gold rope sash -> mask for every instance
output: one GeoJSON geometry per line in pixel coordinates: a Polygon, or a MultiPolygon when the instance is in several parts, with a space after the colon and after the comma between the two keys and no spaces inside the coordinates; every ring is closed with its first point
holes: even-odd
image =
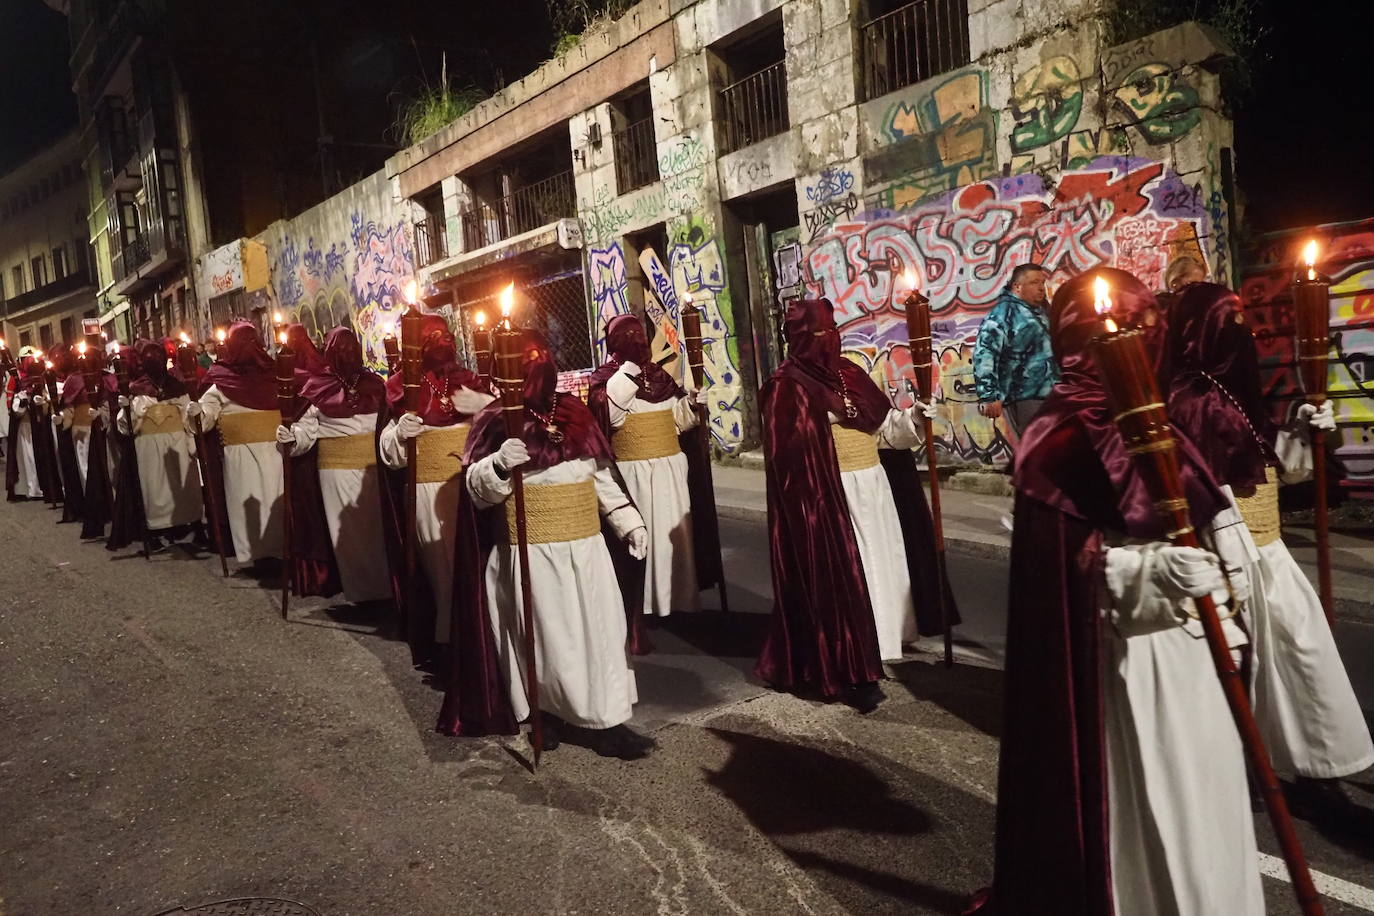
{"type": "Polygon", "coordinates": [[[185,431],[180,410],[177,404],[169,402],[157,402],[148,407],[140,426],[139,435],[154,435],[175,433],[185,431]]]}
{"type": "Polygon", "coordinates": [[[318,440],[318,469],[323,470],[362,470],[376,465],[376,456],[374,435],[369,432],[343,436],[323,437],[318,440]]]}
{"type": "Polygon", "coordinates": [[[1256,486],[1254,494],[1236,497],[1237,505],[1257,547],[1262,547],[1279,540],[1281,533],[1281,524],[1279,510],[1277,476],[1275,469],[1271,466],[1266,468],[1266,481],[1256,486]]]}
{"type": "Polygon", "coordinates": [[[672,410],[658,410],[646,412],[629,414],[621,427],[612,434],[612,446],[618,461],[638,461],[670,456],[681,452],[676,425],[672,410]]]}
{"type": "Polygon", "coordinates": [[[831,429],[839,465],[841,472],[864,470],[875,466],[879,463],[879,459],[876,434],[867,433],[838,425],[832,425],[831,429]]]}
{"type": "Polygon", "coordinates": [[[282,424],[280,412],[276,410],[252,410],[246,412],[222,413],[219,422],[224,446],[247,445],[275,441],[277,427],[282,424]]]}
{"type": "Polygon", "coordinates": [[[445,483],[460,473],[466,441],[471,430],[471,424],[464,423],[451,426],[427,428],[417,439],[416,477],[417,483],[445,483]]]}
{"type": "Polygon", "coordinates": [[[89,427],[92,423],[92,410],[89,404],[82,403],[73,406],[73,426],[78,427],[89,427]]]}
{"type": "MultiPolygon", "coordinates": [[[[600,517],[594,478],[574,483],[551,485],[528,485],[524,487],[528,543],[550,543],[575,541],[600,533],[600,517]]],[[[505,501],[508,543],[517,544],[517,536],[514,497],[505,501]]]]}

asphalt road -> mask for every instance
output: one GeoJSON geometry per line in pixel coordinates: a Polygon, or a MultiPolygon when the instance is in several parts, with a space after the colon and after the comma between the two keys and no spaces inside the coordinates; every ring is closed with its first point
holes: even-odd
{"type": "MultiPolygon", "coordinates": [[[[0,505],[0,530],[8,533],[0,570],[0,914],[159,914],[233,898],[264,896],[299,901],[320,914],[651,913],[953,913],[990,875],[1001,679],[996,667],[1007,576],[998,561],[952,554],[951,573],[966,621],[958,666],[948,671],[921,654],[895,667],[887,703],[871,716],[766,691],[748,674],[770,598],[763,531],[745,522],[726,522],[731,612],[673,619],[651,631],[658,652],[640,662],[638,724],[654,731],[661,748],[649,761],[622,764],[570,745],[546,756],[537,776],[524,769],[524,743],[444,738],[432,730],[440,696],[410,665],[405,647],[380,635],[380,620],[356,609],[304,604],[281,622],[270,587],[243,577],[221,580],[217,566],[173,551],[150,560],[77,543],[76,532],[39,504],[0,505]]],[[[1374,835],[1325,837],[1301,825],[1315,869],[1348,883],[1335,890],[1366,905],[1328,902],[1328,914],[1374,913],[1374,835]]],[[[1273,913],[1297,913],[1285,884],[1266,878],[1273,913]]]]}

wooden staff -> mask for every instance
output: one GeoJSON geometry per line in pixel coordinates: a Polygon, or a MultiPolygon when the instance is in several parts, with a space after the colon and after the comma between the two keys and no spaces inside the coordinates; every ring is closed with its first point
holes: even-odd
{"type": "MultiPolygon", "coordinates": [[[[216,489],[207,472],[206,453],[201,417],[197,414],[194,418],[194,428],[193,432],[197,454],[197,460],[205,490],[206,510],[208,522],[212,529],[212,541],[221,562],[223,576],[228,578],[229,572],[223,543],[216,489]]],[[[193,384],[197,376],[197,361],[195,352],[191,346],[189,340],[184,333],[177,351],[177,364],[184,383],[193,384]]]]}
{"type": "MultiPolygon", "coordinates": [[[[1134,329],[1120,333],[1108,319],[1107,332],[1093,343],[1094,356],[1106,390],[1106,399],[1129,454],[1145,482],[1156,509],[1168,522],[1168,539],[1179,546],[1200,546],[1191,522],[1175,449],[1176,445],[1145,347],[1143,332],[1134,329]]],[[[1248,700],[1247,689],[1235,665],[1215,605],[1209,595],[1194,599],[1216,670],[1245,751],[1259,783],[1302,912],[1307,916],[1318,916],[1324,912],[1314,886],[1283,795],[1248,700]]]]}
{"type": "MultiPolygon", "coordinates": [[[[515,504],[518,560],[521,580],[522,617],[524,628],[525,685],[530,714],[533,766],[537,768],[543,748],[536,652],[535,631],[528,550],[527,525],[522,469],[516,468],[510,470],[515,504]]],[[[523,438],[524,419],[522,358],[523,354],[523,336],[519,330],[511,329],[508,317],[494,333],[495,373],[508,438],[523,438]]]]}
{"type": "MultiPolygon", "coordinates": [[[[291,505],[292,449],[289,444],[281,444],[283,471],[283,561],[281,591],[281,615],[284,620],[288,618],[290,590],[292,577],[292,518],[291,505]]],[[[277,396],[281,421],[288,429],[292,427],[296,409],[297,395],[295,380],[296,355],[287,344],[287,333],[283,330],[278,333],[278,345],[276,357],[277,396]]]]}
{"type": "Polygon", "coordinates": [[[474,327],[472,333],[473,348],[477,372],[484,386],[484,390],[491,386],[492,332],[486,328],[487,318],[485,311],[478,310],[473,317],[474,327]]]}
{"type": "MultiPolygon", "coordinates": [[[[693,523],[707,526],[714,532],[717,549],[719,575],[717,586],[721,613],[729,613],[723,558],[719,552],[720,541],[718,520],[714,498],[713,475],[709,442],[709,415],[705,405],[693,403],[698,417],[700,459],[712,497],[708,505],[699,508],[707,514],[699,519],[694,515],[693,523]]],[[[688,294],[683,297],[681,312],[683,336],[687,352],[687,360],[694,391],[702,390],[704,381],[704,348],[702,334],[702,310],[693,304],[692,296],[688,294]]]]}
{"type": "MultiPolygon", "coordinates": [[[[1292,286],[1293,312],[1300,377],[1307,402],[1319,409],[1327,399],[1328,370],[1327,365],[1330,347],[1330,318],[1329,279],[1315,270],[1316,241],[1308,244],[1306,253],[1307,267],[1292,286]]],[[[1312,447],[1313,475],[1315,490],[1314,525],[1320,598],[1329,626],[1334,626],[1331,556],[1330,549],[1325,434],[1313,428],[1309,431],[1312,447]]]]}
{"type": "MultiPolygon", "coordinates": [[[[51,454],[53,459],[50,474],[52,484],[44,489],[51,508],[56,508],[59,503],[58,490],[61,483],[59,449],[55,430],[51,422],[45,424],[35,422],[35,435],[45,435],[52,443],[51,454]]],[[[59,412],[59,399],[56,376],[53,363],[45,357],[43,379],[48,402],[48,419],[56,417],[59,412]]]]}
{"type": "MultiPolygon", "coordinates": [[[[937,558],[939,615],[943,634],[944,662],[947,668],[953,666],[952,631],[946,594],[947,582],[946,549],[943,531],[941,497],[937,467],[933,419],[922,414],[930,493],[930,502],[937,558]]],[[[932,403],[933,391],[933,375],[932,338],[929,300],[916,289],[911,277],[912,288],[905,302],[906,321],[909,341],[909,352],[919,398],[924,403],[932,403]]]]}
{"type": "MultiPolygon", "coordinates": [[[[407,634],[416,593],[417,557],[417,531],[418,441],[413,438],[404,441],[407,459],[403,527],[404,607],[400,608],[401,634],[407,634]]],[[[423,315],[413,303],[401,317],[401,350],[398,367],[402,373],[404,410],[407,414],[418,415],[423,371],[422,362],[422,333],[423,315]]]]}

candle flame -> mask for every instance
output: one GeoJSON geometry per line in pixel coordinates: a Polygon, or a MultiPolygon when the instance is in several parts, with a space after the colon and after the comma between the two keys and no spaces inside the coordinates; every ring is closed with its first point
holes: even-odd
{"type": "Polygon", "coordinates": [[[1316,280],[1315,264],[1318,252],[1318,242],[1314,239],[1308,241],[1304,248],[1303,255],[1304,261],[1307,266],[1307,280],[1316,280]]]}
{"type": "Polygon", "coordinates": [[[283,315],[279,312],[274,312],[273,319],[274,323],[279,325],[283,323],[283,315]]]}
{"type": "Polygon", "coordinates": [[[416,280],[412,279],[406,282],[403,287],[403,295],[407,303],[414,305],[417,300],[417,296],[418,286],[416,280]]]}
{"type": "Polygon", "coordinates": [[[917,287],[917,279],[915,271],[908,267],[902,274],[902,280],[909,292],[915,292],[917,287]]]}
{"type": "MultiPolygon", "coordinates": [[[[1105,278],[1099,276],[1094,279],[1094,305],[1096,312],[1100,315],[1105,315],[1110,312],[1113,306],[1110,296],[1109,284],[1105,278]]],[[[1115,330],[1114,323],[1111,329],[1115,330]]]]}
{"type": "Polygon", "coordinates": [[[217,342],[223,343],[226,339],[227,335],[226,331],[222,328],[216,330],[215,334],[217,342]]]}
{"type": "Polygon", "coordinates": [[[281,331],[278,335],[278,340],[281,345],[285,346],[288,342],[288,336],[286,331],[281,331]]]}
{"type": "Polygon", "coordinates": [[[187,333],[181,332],[179,335],[179,339],[183,344],[190,345],[191,341],[187,333]]]}
{"type": "Polygon", "coordinates": [[[514,283],[512,282],[505,287],[500,294],[500,306],[503,319],[509,319],[514,303],[514,283]]]}
{"type": "Polygon", "coordinates": [[[692,307],[694,302],[694,298],[691,292],[686,292],[683,297],[683,304],[687,307],[692,307]]]}
{"type": "Polygon", "coordinates": [[[1114,321],[1109,317],[1104,319],[1104,325],[1109,333],[1117,334],[1118,327],[1114,321]]]}
{"type": "Polygon", "coordinates": [[[474,314],[473,319],[475,324],[478,329],[482,329],[485,327],[487,320],[487,316],[485,311],[479,310],[474,314]]]}
{"type": "MultiPolygon", "coordinates": [[[[77,348],[80,356],[84,357],[87,352],[87,345],[85,341],[80,341],[77,348]]],[[[3,341],[0,341],[0,347],[3,347],[3,341]]]]}
{"type": "Polygon", "coordinates": [[[46,369],[51,370],[54,368],[54,363],[50,360],[45,359],[44,364],[46,369]]]}

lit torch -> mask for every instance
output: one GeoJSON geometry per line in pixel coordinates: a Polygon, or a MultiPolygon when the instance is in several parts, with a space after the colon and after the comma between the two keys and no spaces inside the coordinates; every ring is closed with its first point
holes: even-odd
{"type": "MultiPolygon", "coordinates": [[[[1293,316],[1300,378],[1306,401],[1319,408],[1327,401],[1328,363],[1330,348],[1330,280],[1315,268],[1320,246],[1315,239],[1307,243],[1302,254],[1306,271],[1292,284],[1293,316]]],[[[1329,622],[1333,622],[1332,581],[1329,540],[1329,520],[1325,444],[1325,436],[1314,429],[1312,436],[1313,473],[1315,492],[1314,514],[1318,567],[1319,594],[1329,622]]]]}
{"type": "Polygon", "coordinates": [[[484,385],[489,386],[490,382],[492,349],[492,341],[491,332],[487,327],[487,313],[483,310],[477,310],[473,316],[473,346],[476,365],[476,369],[484,385]]]}

